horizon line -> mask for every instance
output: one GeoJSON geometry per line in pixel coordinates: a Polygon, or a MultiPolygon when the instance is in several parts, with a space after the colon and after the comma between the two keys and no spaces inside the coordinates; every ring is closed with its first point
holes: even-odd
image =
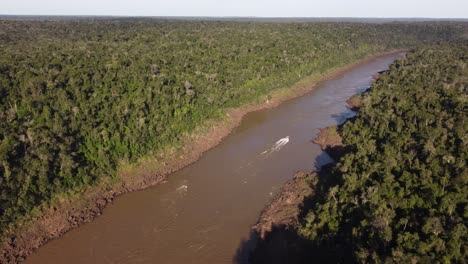
{"type": "Polygon", "coordinates": [[[33,17],[98,17],[131,18],[196,18],[249,18],[272,19],[292,18],[301,19],[422,19],[445,20],[445,19],[452,20],[468,20],[468,17],[452,17],[454,18],[446,17],[425,17],[421,16],[407,17],[390,17],[376,17],[368,16],[370,17],[358,16],[355,17],[351,16],[309,16],[311,17],[303,16],[234,16],[223,16],[201,15],[94,15],[78,14],[74,15],[70,14],[1,14],[0,12],[0,16],[33,17]]]}

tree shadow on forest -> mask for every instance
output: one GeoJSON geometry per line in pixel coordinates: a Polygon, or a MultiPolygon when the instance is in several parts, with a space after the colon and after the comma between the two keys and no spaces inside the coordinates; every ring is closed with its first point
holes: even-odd
{"type": "Polygon", "coordinates": [[[275,226],[269,234],[262,239],[254,232],[252,232],[249,239],[242,241],[233,260],[233,263],[240,264],[280,264],[325,263],[351,263],[353,259],[351,252],[347,245],[334,243],[334,240],[324,241],[318,244],[299,236],[295,229],[284,226],[275,226]]]}
{"type": "MultiPolygon", "coordinates": [[[[261,264],[265,263],[272,264],[281,264],[286,263],[290,264],[307,263],[348,263],[352,262],[352,255],[349,243],[341,242],[334,237],[326,238],[318,242],[309,240],[299,235],[295,227],[280,225],[272,227],[272,231],[266,234],[262,237],[257,231],[251,231],[250,236],[241,242],[233,259],[233,263],[240,264],[261,264]]],[[[314,195],[305,199],[300,209],[299,219],[303,219],[309,210],[323,195],[330,185],[335,184],[337,180],[327,176],[329,175],[334,163],[326,163],[316,173],[318,178],[318,182],[314,189],[314,195]]],[[[347,153],[351,149],[341,146],[329,148],[316,158],[316,165],[323,163],[324,155],[331,157],[335,160],[347,153]]]]}

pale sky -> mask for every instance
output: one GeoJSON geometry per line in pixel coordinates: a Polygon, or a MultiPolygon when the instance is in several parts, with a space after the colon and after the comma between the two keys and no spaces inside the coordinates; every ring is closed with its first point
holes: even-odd
{"type": "Polygon", "coordinates": [[[0,14],[25,15],[102,15],[125,16],[244,16],[269,17],[393,17],[458,18],[468,18],[468,0],[0,0],[0,14]]]}

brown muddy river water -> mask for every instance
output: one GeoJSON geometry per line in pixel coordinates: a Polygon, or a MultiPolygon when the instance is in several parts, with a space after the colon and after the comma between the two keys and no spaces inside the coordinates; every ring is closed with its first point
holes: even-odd
{"type": "Polygon", "coordinates": [[[312,171],[316,166],[331,161],[311,140],[316,136],[320,128],[342,122],[353,114],[346,106],[346,100],[353,95],[368,88],[374,74],[387,68],[395,59],[404,55],[400,53],[384,56],[357,67],[331,80],[319,83],[314,91],[304,96],[287,101],[275,108],[257,111],[246,115],[240,125],[216,147],[205,153],[199,161],[169,176],[168,182],[145,190],[126,194],[116,199],[94,222],[86,224],[43,246],[27,259],[26,263],[34,264],[75,263],[221,263],[245,262],[246,255],[235,256],[241,242],[249,237],[250,227],[255,223],[260,212],[284,182],[291,178],[296,171],[312,171]]]}

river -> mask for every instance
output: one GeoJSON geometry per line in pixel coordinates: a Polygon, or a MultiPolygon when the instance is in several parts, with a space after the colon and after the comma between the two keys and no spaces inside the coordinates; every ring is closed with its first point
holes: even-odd
{"type": "Polygon", "coordinates": [[[104,210],[103,214],[94,221],[83,225],[50,242],[39,249],[25,261],[30,264],[81,263],[232,263],[237,250],[243,240],[248,239],[250,228],[255,223],[260,212],[285,181],[291,178],[296,171],[312,171],[317,166],[331,161],[312,141],[321,128],[342,122],[355,114],[346,107],[346,100],[351,96],[368,88],[374,74],[387,68],[395,59],[405,54],[398,53],[377,58],[353,68],[334,79],[319,83],[313,91],[301,97],[286,101],[277,107],[253,112],[246,115],[239,126],[216,147],[203,154],[200,160],[169,176],[167,182],[145,190],[126,194],[118,198],[104,210]],[[275,143],[287,137],[289,141],[285,140],[274,150],[275,143]]]}

